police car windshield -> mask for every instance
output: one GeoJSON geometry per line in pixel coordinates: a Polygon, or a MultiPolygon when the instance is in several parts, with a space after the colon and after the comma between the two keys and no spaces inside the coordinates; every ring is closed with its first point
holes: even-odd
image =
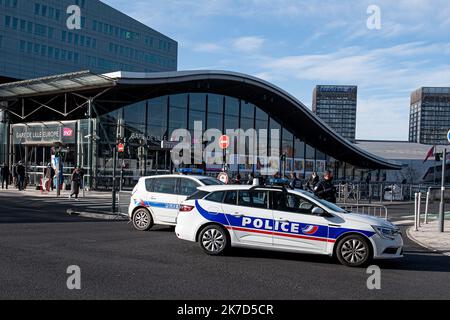
{"type": "Polygon", "coordinates": [[[310,197],[317,201],[327,208],[335,212],[342,213],[349,213],[347,210],[343,209],[332,203],[322,199],[313,194],[308,192],[303,192],[306,194],[310,197]]]}
{"type": "Polygon", "coordinates": [[[216,179],[210,178],[200,178],[202,179],[198,179],[206,186],[215,185],[222,185],[225,184],[220,181],[216,179]]]}

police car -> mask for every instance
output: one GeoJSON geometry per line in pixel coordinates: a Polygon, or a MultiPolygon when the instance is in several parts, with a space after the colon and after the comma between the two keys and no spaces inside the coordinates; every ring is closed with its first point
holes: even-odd
{"type": "Polygon", "coordinates": [[[231,247],[243,247],[334,256],[344,265],[354,267],[365,265],[372,259],[387,259],[403,257],[403,241],[399,228],[387,221],[382,219],[348,212],[307,192],[274,187],[230,186],[208,186],[198,188],[197,192],[180,205],[175,232],[178,238],[189,241],[198,242],[206,253],[212,255],[222,255],[231,247]]]}
{"type": "Polygon", "coordinates": [[[142,231],[148,231],[155,225],[173,225],[174,227],[179,208],[181,202],[197,191],[197,187],[209,185],[218,185],[222,184],[219,180],[209,177],[193,175],[165,175],[161,176],[144,177],[139,180],[132,192],[128,213],[130,219],[137,230],[142,231]]]}

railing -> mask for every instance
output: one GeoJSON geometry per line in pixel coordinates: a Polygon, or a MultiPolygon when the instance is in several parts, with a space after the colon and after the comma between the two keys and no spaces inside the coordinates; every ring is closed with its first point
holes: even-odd
{"type": "Polygon", "coordinates": [[[388,210],[386,206],[374,204],[357,204],[341,203],[336,205],[348,211],[353,213],[364,214],[370,216],[378,217],[383,219],[388,220],[389,216],[388,215],[388,210]]]}
{"type": "Polygon", "coordinates": [[[118,201],[117,202],[117,212],[118,214],[128,216],[128,210],[130,203],[131,196],[131,192],[125,191],[119,191],[121,192],[117,192],[118,201]]]}
{"type": "Polygon", "coordinates": [[[375,183],[367,183],[361,182],[359,183],[340,183],[336,185],[338,201],[342,203],[355,203],[366,202],[370,203],[375,202],[413,201],[415,193],[420,193],[418,192],[426,193],[429,186],[424,184],[422,185],[390,183],[385,182],[375,183]]]}

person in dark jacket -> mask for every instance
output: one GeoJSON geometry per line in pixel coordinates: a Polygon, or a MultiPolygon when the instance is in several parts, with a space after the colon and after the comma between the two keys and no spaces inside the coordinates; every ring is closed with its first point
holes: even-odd
{"type": "Polygon", "coordinates": [[[19,191],[23,191],[25,188],[25,181],[26,171],[25,166],[21,163],[23,162],[19,161],[16,169],[17,170],[18,186],[19,191]]]}
{"type": "Polygon", "coordinates": [[[332,171],[326,171],[322,180],[318,183],[314,189],[314,194],[318,197],[324,200],[328,201],[332,203],[336,203],[336,189],[333,183],[333,176],[331,172],[332,171]]]}
{"type": "Polygon", "coordinates": [[[314,190],[316,186],[319,182],[320,180],[318,175],[317,172],[313,172],[309,179],[308,180],[306,184],[306,189],[309,191],[314,192],[314,190]]]}
{"type": "Polygon", "coordinates": [[[52,166],[51,163],[48,163],[45,173],[47,181],[48,181],[46,186],[45,187],[47,191],[52,191],[54,190],[54,186],[53,181],[55,175],[55,171],[52,166]]]}
{"type": "Polygon", "coordinates": [[[4,189],[4,185],[6,184],[6,189],[8,189],[9,181],[10,172],[9,171],[9,166],[5,163],[4,163],[1,168],[1,173],[2,189],[4,189]]]}
{"type": "Polygon", "coordinates": [[[290,188],[293,190],[297,189],[298,190],[303,190],[303,185],[300,179],[298,179],[297,174],[295,172],[291,172],[290,176],[291,176],[290,188]]]}
{"type": "Polygon", "coordinates": [[[81,176],[81,172],[79,167],[75,168],[71,176],[71,194],[69,195],[69,199],[73,197],[71,196],[75,196],[75,199],[78,200],[79,190],[80,192],[81,181],[82,177],[81,176]]]}

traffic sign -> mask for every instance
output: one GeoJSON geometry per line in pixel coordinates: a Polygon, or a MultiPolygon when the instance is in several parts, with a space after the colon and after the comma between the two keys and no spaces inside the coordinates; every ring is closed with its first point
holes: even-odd
{"type": "Polygon", "coordinates": [[[230,138],[226,135],[222,135],[219,140],[219,145],[222,150],[228,149],[228,148],[230,144],[230,138]]]}
{"type": "Polygon", "coordinates": [[[123,153],[125,151],[125,147],[123,143],[119,143],[118,146],[118,152],[123,153]]]}
{"type": "Polygon", "coordinates": [[[450,129],[447,134],[447,138],[450,144],[450,129]]]}
{"type": "Polygon", "coordinates": [[[218,175],[217,179],[225,184],[228,184],[229,182],[229,177],[227,173],[226,172],[222,172],[218,175]]]}
{"type": "Polygon", "coordinates": [[[165,149],[170,150],[171,150],[175,148],[179,143],[180,145],[180,142],[174,141],[161,141],[161,148],[167,150],[165,149]]]}

